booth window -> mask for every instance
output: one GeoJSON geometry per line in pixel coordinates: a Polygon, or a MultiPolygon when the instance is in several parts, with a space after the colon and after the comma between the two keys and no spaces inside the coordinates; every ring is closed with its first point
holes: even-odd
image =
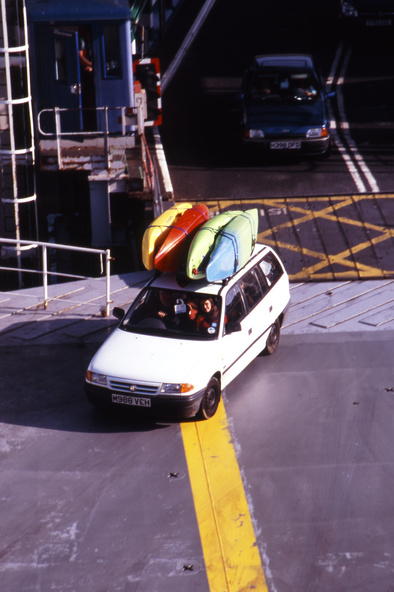
{"type": "Polygon", "coordinates": [[[119,28],[115,25],[109,25],[103,27],[103,38],[104,70],[104,78],[117,78],[121,77],[121,62],[119,42],[119,28]]]}

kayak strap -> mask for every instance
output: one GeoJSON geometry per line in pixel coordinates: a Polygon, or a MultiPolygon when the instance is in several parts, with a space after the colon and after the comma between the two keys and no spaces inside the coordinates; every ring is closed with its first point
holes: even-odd
{"type": "Polygon", "coordinates": [[[234,272],[238,270],[237,269],[239,264],[239,259],[238,242],[235,237],[231,234],[225,232],[227,231],[224,230],[220,230],[219,233],[221,236],[225,237],[231,241],[234,251],[234,272]]]}
{"type": "Polygon", "coordinates": [[[148,227],[149,228],[153,228],[157,227],[158,228],[162,228],[177,229],[183,232],[188,236],[189,233],[184,229],[180,227],[172,225],[168,225],[160,224],[157,225],[153,224],[148,227]]]}

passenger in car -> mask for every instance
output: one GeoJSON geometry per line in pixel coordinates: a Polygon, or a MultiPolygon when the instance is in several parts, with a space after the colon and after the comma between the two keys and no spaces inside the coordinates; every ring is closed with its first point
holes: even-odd
{"type": "Polygon", "coordinates": [[[217,307],[213,302],[212,298],[207,298],[202,301],[201,306],[202,310],[200,314],[196,317],[196,324],[198,332],[209,333],[213,333],[217,331],[218,324],[219,320],[219,315],[217,307]]]}

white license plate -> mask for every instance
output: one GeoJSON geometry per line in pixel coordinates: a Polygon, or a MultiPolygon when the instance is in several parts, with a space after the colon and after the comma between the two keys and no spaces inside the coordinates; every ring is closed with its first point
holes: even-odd
{"type": "Polygon", "coordinates": [[[366,22],[366,26],[375,27],[388,27],[392,25],[392,20],[390,19],[368,19],[366,22]]]}
{"type": "Polygon", "coordinates": [[[300,149],[301,147],[301,141],[274,141],[270,143],[270,147],[272,150],[277,149],[275,150],[286,149],[300,149]]]}
{"type": "Polygon", "coordinates": [[[118,404],[145,407],[151,407],[151,400],[147,398],[128,395],[116,394],[112,394],[112,402],[118,404]]]}

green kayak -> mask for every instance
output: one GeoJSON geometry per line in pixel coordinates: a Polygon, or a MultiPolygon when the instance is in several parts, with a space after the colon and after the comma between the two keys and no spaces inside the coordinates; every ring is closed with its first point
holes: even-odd
{"type": "Polygon", "coordinates": [[[201,279],[205,277],[205,273],[206,267],[209,261],[209,258],[222,229],[237,216],[242,212],[238,210],[229,210],[218,215],[205,222],[194,237],[189,249],[186,266],[186,274],[189,279],[201,279]]]}

